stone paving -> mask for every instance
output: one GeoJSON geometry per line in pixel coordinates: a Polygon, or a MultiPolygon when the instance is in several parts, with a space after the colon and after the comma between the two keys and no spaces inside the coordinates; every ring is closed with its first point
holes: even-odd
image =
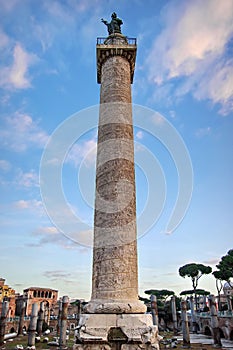
{"type": "MultiPolygon", "coordinates": [[[[213,341],[212,337],[210,337],[200,334],[190,334],[190,340],[191,344],[198,344],[209,345],[213,345],[213,341]]],[[[222,344],[222,348],[220,349],[233,349],[233,341],[225,340],[226,339],[221,339],[222,344]]],[[[179,336],[178,339],[180,341],[182,341],[182,337],[179,336]]],[[[213,348],[214,350],[214,347],[213,348]]]]}

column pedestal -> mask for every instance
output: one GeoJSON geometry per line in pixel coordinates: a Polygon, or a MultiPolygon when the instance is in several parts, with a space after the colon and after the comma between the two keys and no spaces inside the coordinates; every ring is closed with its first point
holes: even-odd
{"type": "Polygon", "coordinates": [[[83,314],[81,316],[76,336],[76,343],[72,349],[98,350],[119,349],[123,350],[144,349],[146,350],[153,349],[159,350],[158,337],[158,328],[152,324],[152,316],[149,314],[83,314]]]}

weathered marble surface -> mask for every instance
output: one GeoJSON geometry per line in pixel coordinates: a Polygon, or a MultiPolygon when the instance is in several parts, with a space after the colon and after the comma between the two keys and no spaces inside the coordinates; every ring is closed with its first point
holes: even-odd
{"type": "MultiPolygon", "coordinates": [[[[85,314],[81,316],[79,324],[76,331],[76,347],[84,349],[84,346],[90,346],[90,349],[103,349],[102,346],[110,346],[115,340],[109,339],[109,335],[112,329],[120,329],[124,336],[122,347],[122,349],[147,349],[151,348],[155,349],[159,349],[158,336],[158,328],[152,324],[152,316],[149,314],[85,314]]],[[[121,340],[116,338],[115,341],[119,341],[121,340]]]]}
{"type": "Polygon", "coordinates": [[[131,92],[136,54],[136,45],[128,45],[126,38],[119,34],[108,38],[103,45],[97,45],[97,72],[98,82],[101,83],[96,174],[96,192],[95,203],[92,290],[91,300],[85,307],[86,314],[81,315],[80,321],[76,331],[76,341],[73,349],[80,350],[107,350],[114,349],[130,350],[143,349],[148,350],[152,349],[159,350],[159,344],[158,327],[153,325],[152,316],[145,313],[147,307],[138,298],[138,274],[136,218],[136,201],[133,130],[131,92]]]}
{"type": "Polygon", "coordinates": [[[125,38],[117,35],[108,39],[105,44],[97,46],[97,56],[101,70],[101,82],[98,139],[96,174],[96,190],[94,224],[94,238],[92,284],[92,293],[91,300],[84,310],[88,313],[143,313],[147,310],[145,306],[138,298],[137,238],[136,225],[136,202],[133,131],[131,96],[132,66],[132,52],[136,56],[136,47],[131,47],[125,38]],[[131,53],[126,55],[121,45],[130,47],[131,53]],[[100,58],[103,53],[102,48],[106,49],[109,44],[109,49],[106,53],[105,59],[100,58]],[[121,49],[117,49],[119,44],[121,49]]]}

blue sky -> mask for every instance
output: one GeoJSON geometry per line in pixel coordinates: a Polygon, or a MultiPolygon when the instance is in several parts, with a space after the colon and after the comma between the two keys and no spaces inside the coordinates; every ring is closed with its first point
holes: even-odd
{"type": "MultiPolygon", "coordinates": [[[[142,296],[145,289],[173,289],[178,295],[182,290],[191,288],[190,280],[179,277],[178,268],[186,263],[195,262],[211,265],[214,269],[217,262],[232,247],[233,147],[233,57],[233,4],[232,0],[154,1],[72,0],[56,1],[0,0],[1,9],[0,34],[0,87],[1,95],[0,124],[1,154],[0,158],[1,212],[0,276],[18,292],[31,286],[58,288],[60,296],[65,294],[73,297],[90,299],[92,252],[91,248],[76,242],[88,242],[92,231],[97,117],[96,108],[92,109],[92,128],[85,132],[67,153],[62,171],[62,188],[68,204],[75,215],[82,219],[88,229],[76,233],[76,239],[69,239],[67,232],[62,234],[46,212],[40,190],[40,175],[42,154],[51,135],[62,126],[66,126],[70,116],[78,113],[78,131],[85,129],[89,108],[99,104],[99,86],[96,81],[96,38],[107,36],[106,27],[100,22],[101,17],[109,20],[114,10],[123,21],[122,33],[130,37],[136,37],[138,46],[134,82],[132,89],[133,103],[155,112],[156,121],[150,133],[145,130],[149,117],[142,109],[135,127],[135,148],[138,218],[148,209],[148,215],[144,221],[152,219],[153,227],[138,239],[139,271],[139,291],[142,296]],[[162,126],[172,130],[172,139],[177,132],[183,140],[191,160],[193,173],[193,185],[191,201],[182,221],[176,229],[168,234],[165,230],[180,190],[179,181],[183,169],[179,168],[174,157],[176,146],[169,150],[154,134],[162,126]],[[145,157],[152,152],[153,164],[145,157]],[[162,212],[158,218],[152,210],[162,212]],[[167,195],[162,192],[163,185],[167,195]],[[158,201],[162,208],[157,208],[158,201]]],[[[200,279],[200,286],[216,293],[214,277],[208,276],[200,279]]],[[[64,211],[59,214],[66,218],[64,211]]]]}

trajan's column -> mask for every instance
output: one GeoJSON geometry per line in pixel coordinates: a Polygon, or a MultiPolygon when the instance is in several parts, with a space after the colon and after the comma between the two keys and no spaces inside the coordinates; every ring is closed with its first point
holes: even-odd
{"type": "Polygon", "coordinates": [[[129,39],[121,34],[121,26],[122,22],[113,12],[111,23],[101,19],[108,29],[108,38],[97,38],[97,80],[101,85],[96,174],[96,190],[94,228],[93,264],[92,279],[92,295],[78,326],[75,348],[88,349],[159,349],[157,335],[157,326],[153,326],[151,315],[145,313],[146,307],[138,298],[137,240],[136,225],[136,208],[134,150],[132,111],[131,88],[133,80],[137,46],[136,39],[129,39]]]}

